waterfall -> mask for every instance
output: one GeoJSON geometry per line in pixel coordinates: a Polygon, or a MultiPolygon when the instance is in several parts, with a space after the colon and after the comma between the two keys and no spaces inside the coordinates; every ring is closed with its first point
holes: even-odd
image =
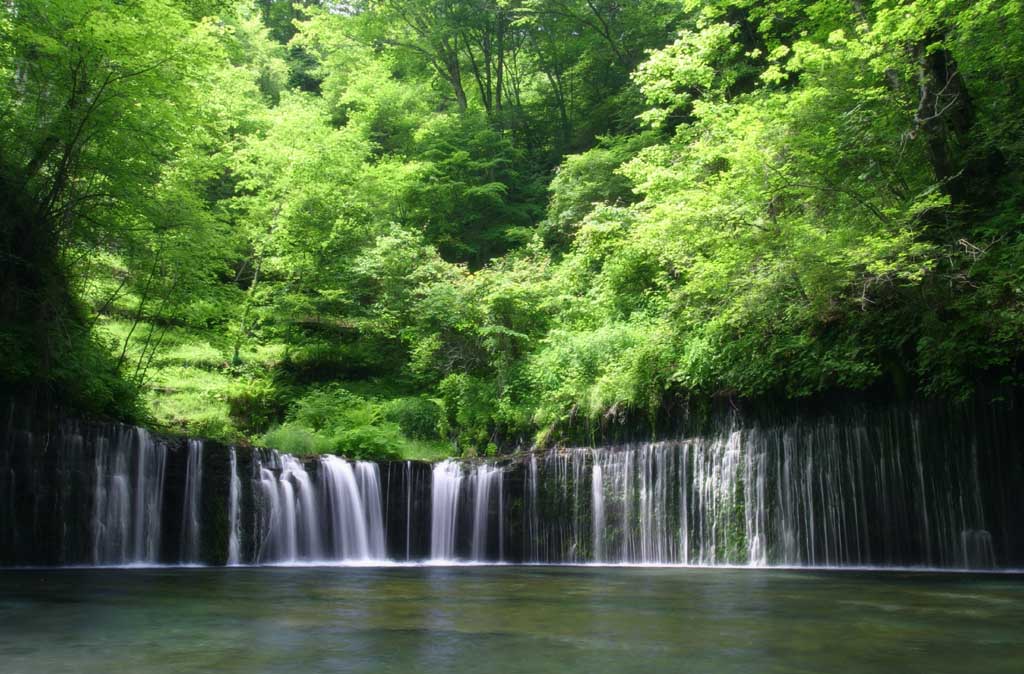
{"type": "Polygon", "coordinates": [[[526,558],[533,561],[593,561],[650,564],[843,566],[872,564],[983,568],[995,565],[996,547],[986,517],[976,440],[967,436],[966,442],[925,431],[918,416],[886,413],[840,424],[833,418],[768,427],[724,428],[708,435],[662,442],[551,451],[528,458],[525,468],[526,558]],[[590,480],[580,479],[583,467],[588,467],[590,480]]]}
{"type": "Polygon", "coordinates": [[[592,482],[591,486],[592,494],[592,545],[593,561],[602,562],[605,558],[604,546],[605,526],[604,491],[603,484],[603,469],[599,462],[595,462],[592,467],[592,482]]]}
{"type": "Polygon", "coordinates": [[[498,562],[505,562],[505,510],[504,487],[504,475],[503,471],[499,471],[497,478],[498,491],[497,500],[498,541],[498,562]]]}
{"type": "Polygon", "coordinates": [[[413,474],[411,461],[406,461],[404,467],[405,501],[405,559],[408,561],[412,559],[411,552],[412,530],[413,487],[413,474]]]}
{"type": "Polygon", "coordinates": [[[241,481],[238,474],[237,457],[237,452],[234,447],[229,450],[231,478],[229,489],[229,498],[228,517],[229,533],[227,565],[236,565],[240,563],[241,516],[240,500],[241,496],[241,481]]]}
{"type": "Polygon", "coordinates": [[[526,468],[527,472],[524,499],[524,510],[527,520],[525,527],[526,539],[524,543],[524,558],[529,561],[540,561],[540,519],[538,493],[539,472],[536,454],[530,454],[526,468]]]}
{"type": "Polygon", "coordinates": [[[689,491],[687,487],[690,478],[689,463],[690,459],[689,446],[685,444],[681,447],[677,473],[678,480],[680,515],[679,531],[680,543],[680,562],[688,565],[692,563],[692,558],[690,552],[690,502],[688,496],[689,491]]]}
{"type": "Polygon", "coordinates": [[[994,546],[990,532],[983,530],[974,530],[966,529],[961,532],[963,554],[960,564],[965,568],[992,568],[996,566],[994,546]]]}
{"type": "Polygon", "coordinates": [[[460,491],[463,475],[461,463],[453,460],[447,460],[436,464],[433,469],[432,479],[431,542],[431,559],[437,561],[451,560],[455,558],[456,532],[460,491]]]}
{"type": "Polygon", "coordinates": [[[203,444],[202,440],[189,440],[185,485],[185,493],[181,533],[181,562],[193,564],[200,562],[200,534],[201,512],[203,444]]]}
{"type": "Polygon", "coordinates": [[[524,549],[525,561],[550,563],[591,561],[590,549],[593,539],[591,522],[592,480],[590,467],[594,453],[586,449],[566,450],[554,450],[542,455],[532,454],[527,461],[524,511],[526,518],[524,549]]]}
{"type": "Polygon", "coordinates": [[[161,440],[143,430],[124,426],[68,422],[36,432],[18,430],[9,416],[0,439],[0,564],[120,564],[227,560],[228,564],[340,561],[362,563],[388,559],[587,563],[788,566],[909,566],[980,569],[1024,566],[1024,501],[1016,497],[1024,478],[1024,457],[1018,452],[1024,421],[1013,409],[955,414],[946,408],[872,407],[757,424],[726,417],[706,433],[661,441],[536,451],[497,462],[491,460],[377,463],[323,456],[304,460],[269,450],[223,447],[212,442],[161,440]]]}
{"type": "Polygon", "coordinates": [[[369,545],[369,555],[366,559],[375,560],[381,560],[386,558],[385,542],[385,531],[382,508],[383,497],[381,488],[380,471],[378,464],[366,461],[357,461],[356,470],[359,493],[366,516],[367,538],[369,545]]]}
{"type": "Polygon", "coordinates": [[[331,543],[331,559],[367,561],[385,559],[384,535],[379,470],[378,465],[368,462],[358,462],[354,470],[351,463],[334,456],[322,456],[321,461],[323,480],[325,509],[329,516],[329,539],[331,543]]]}
{"type": "MultiPolygon", "coordinates": [[[[471,543],[471,560],[476,561],[485,561],[487,557],[488,530],[491,500],[492,485],[497,482],[500,488],[503,472],[496,466],[483,463],[475,466],[472,474],[473,496],[474,502],[472,538],[471,543]]],[[[499,499],[496,519],[500,522],[503,516],[499,499]]]]}
{"type": "Polygon", "coordinates": [[[280,458],[275,451],[268,459],[269,467],[265,466],[261,460],[256,464],[259,475],[258,481],[262,507],[261,525],[258,532],[261,545],[257,561],[284,561],[295,560],[297,555],[297,536],[296,531],[294,493],[287,479],[279,480],[273,469],[280,469],[280,458]]]}
{"type": "Polygon", "coordinates": [[[114,563],[123,563],[128,562],[130,502],[130,486],[128,470],[128,457],[124,451],[110,451],[108,438],[102,438],[98,440],[95,458],[96,490],[95,488],[93,527],[94,531],[93,564],[114,563]]]}
{"type": "Polygon", "coordinates": [[[98,564],[155,563],[160,560],[161,523],[166,457],[166,447],[157,444],[146,430],[121,427],[109,438],[99,438],[96,444],[94,467],[95,477],[92,526],[93,532],[93,563],[98,564]]]}
{"type": "Polygon", "coordinates": [[[134,533],[135,537],[135,558],[145,562],[155,562],[159,560],[161,536],[161,521],[166,459],[166,447],[157,446],[152,436],[144,429],[135,429],[138,440],[138,469],[136,473],[134,533]]]}
{"type": "Polygon", "coordinates": [[[319,519],[320,513],[317,503],[317,496],[311,479],[303,464],[297,458],[285,454],[282,458],[282,471],[281,478],[282,484],[288,483],[292,486],[295,500],[296,535],[297,539],[296,550],[301,559],[308,560],[324,559],[324,554],[319,519]]]}
{"type": "Polygon", "coordinates": [[[264,543],[262,561],[282,562],[324,559],[317,494],[310,477],[302,463],[293,456],[273,453],[270,468],[261,466],[259,481],[264,504],[269,508],[263,518],[266,523],[262,536],[264,543]]]}
{"type": "Polygon", "coordinates": [[[313,480],[301,462],[293,456],[273,453],[268,467],[261,467],[259,481],[262,500],[261,526],[257,536],[264,541],[260,561],[280,562],[301,561],[371,561],[386,559],[380,466],[371,462],[352,463],[335,456],[322,455],[317,463],[319,479],[313,480]]]}

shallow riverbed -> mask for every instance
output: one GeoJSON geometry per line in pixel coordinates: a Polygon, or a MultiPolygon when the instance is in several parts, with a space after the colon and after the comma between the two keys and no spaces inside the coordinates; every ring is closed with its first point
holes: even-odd
{"type": "Polygon", "coordinates": [[[495,567],[73,569],[0,571],[0,670],[5,674],[75,672],[183,672],[561,672],[724,672],[1014,673],[1024,672],[1024,576],[897,572],[499,566],[495,567]]]}

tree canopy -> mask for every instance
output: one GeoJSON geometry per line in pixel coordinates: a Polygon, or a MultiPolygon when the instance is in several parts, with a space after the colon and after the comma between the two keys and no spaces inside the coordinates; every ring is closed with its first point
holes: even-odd
{"type": "Polygon", "coordinates": [[[333,451],[355,456],[438,456],[569,437],[574,428],[626,417],[656,420],[674,402],[733,397],[794,399],[832,391],[884,387],[946,397],[970,396],[980,381],[1018,386],[1024,342],[1024,89],[1024,6],[1015,0],[639,0],[305,0],[10,0],[0,10],[0,343],[4,389],[43,395],[80,409],[234,441],[268,442],[293,451],[333,451]]]}

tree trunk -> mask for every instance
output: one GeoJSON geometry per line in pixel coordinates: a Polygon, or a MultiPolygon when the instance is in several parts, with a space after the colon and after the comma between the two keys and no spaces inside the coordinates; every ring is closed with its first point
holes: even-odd
{"type": "Polygon", "coordinates": [[[937,179],[955,204],[961,202],[966,198],[963,176],[965,166],[964,155],[974,117],[970,96],[953,55],[944,48],[929,48],[939,42],[937,36],[929,35],[913,48],[918,64],[919,104],[915,115],[915,127],[923,137],[929,162],[937,179]]]}
{"type": "Polygon", "coordinates": [[[504,46],[505,20],[504,13],[499,10],[496,23],[496,45],[497,55],[494,92],[495,100],[495,111],[500,114],[502,109],[502,102],[505,50],[504,46]]]}

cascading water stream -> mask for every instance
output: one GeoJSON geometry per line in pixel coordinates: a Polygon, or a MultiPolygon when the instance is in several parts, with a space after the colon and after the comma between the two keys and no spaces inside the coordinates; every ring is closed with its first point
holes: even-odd
{"type": "Polygon", "coordinates": [[[107,563],[126,563],[129,559],[129,520],[131,516],[130,503],[130,480],[127,454],[118,447],[111,451],[107,438],[101,438],[97,444],[95,464],[96,480],[93,525],[94,532],[93,555],[93,563],[97,565],[107,563]]]}
{"type": "Polygon", "coordinates": [[[591,453],[584,449],[554,450],[541,455],[533,454],[526,461],[524,516],[524,528],[528,535],[524,543],[524,561],[548,563],[592,561],[589,552],[593,539],[593,528],[591,523],[592,477],[590,469],[591,453]]]}
{"type": "Polygon", "coordinates": [[[385,559],[384,538],[379,469],[374,463],[358,462],[354,471],[351,463],[334,456],[323,456],[321,460],[325,509],[329,516],[329,539],[331,543],[331,559],[366,561],[385,559]]]}
{"type": "Polygon", "coordinates": [[[107,438],[101,438],[97,444],[95,456],[95,487],[93,503],[93,564],[157,563],[160,558],[161,524],[166,458],[166,447],[157,444],[146,430],[120,427],[114,435],[113,447],[107,438]]]}
{"type": "Polygon", "coordinates": [[[136,475],[135,508],[136,515],[134,524],[136,559],[145,562],[158,562],[160,553],[162,509],[166,460],[166,447],[157,446],[152,435],[139,428],[136,433],[138,437],[138,457],[139,465],[136,475]]]}
{"type": "Polygon", "coordinates": [[[296,533],[296,555],[303,560],[313,560],[324,559],[321,530],[319,522],[320,511],[317,505],[317,496],[311,479],[303,464],[297,458],[285,454],[281,459],[282,465],[281,484],[291,486],[295,501],[294,515],[296,522],[294,529],[296,533]]]}
{"type": "Polygon", "coordinates": [[[930,460],[916,419],[881,418],[873,426],[837,424],[829,420],[806,425],[740,429],[684,440],[591,449],[557,450],[527,460],[525,502],[528,559],[535,561],[591,561],[646,564],[718,564],[838,566],[875,564],[981,568],[991,567],[996,557],[991,533],[986,526],[975,452],[932,450],[930,460]],[[588,517],[590,538],[585,542],[578,533],[588,517]],[[590,479],[581,479],[581,465],[590,479]]]}
{"type": "Polygon", "coordinates": [[[203,442],[199,440],[188,440],[188,455],[186,471],[184,504],[181,533],[181,562],[188,564],[197,564],[200,560],[200,536],[201,514],[203,447],[203,442]]]}
{"type": "Polygon", "coordinates": [[[227,561],[227,565],[239,565],[241,554],[240,548],[241,544],[241,482],[238,472],[237,450],[232,447],[229,451],[230,460],[231,480],[229,488],[229,498],[228,515],[229,535],[227,561]]]}
{"type": "Polygon", "coordinates": [[[431,557],[432,561],[447,561],[455,559],[456,530],[460,492],[463,479],[463,470],[461,464],[451,459],[435,464],[433,469],[431,509],[431,557]]]}
{"type": "Polygon", "coordinates": [[[269,466],[260,461],[256,462],[260,498],[257,502],[261,504],[260,512],[261,516],[257,525],[257,534],[261,543],[257,558],[259,562],[274,561],[287,561],[296,559],[297,544],[294,493],[283,472],[280,459],[276,452],[272,452],[267,459],[269,466]],[[274,471],[280,471],[282,480],[274,471]]]}
{"type": "Polygon", "coordinates": [[[411,549],[412,541],[412,519],[413,497],[413,473],[411,461],[406,461],[404,467],[405,501],[405,558],[407,562],[412,559],[411,549]]]}
{"type": "Polygon", "coordinates": [[[1014,494],[1024,475],[1011,417],[984,428],[896,409],[788,421],[771,426],[724,424],[704,435],[660,442],[534,452],[509,459],[387,464],[348,461],[330,455],[304,461],[268,450],[235,449],[194,441],[175,446],[140,429],[107,424],[87,433],[69,422],[49,436],[7,431],[0,449],[0,564],[21,564],[242,563],[373,562],[388,559],[494,562],[829,566],[925,566],[943,568],[986,568],[1024,565],[1024,544],[1018,533],[1024,510],[1014,494]]]}
{"type": "MultiPolygon", "coordinates": [[[[500,484],[502,477],[501,469],[493,465],[484,463],[475,466],[472,474],[473,496],[474,501],[472,538],[471,543],[471,560],[476,561],[484,561],[487,557],[488,530],[492,489],[495,483],[500,484]]],[[[499,501],[497,517],[498,521],[503,520],[499,501]]]]}
{"type": "Polygon", "coordinates": [[[496,480],[498,488],[497,505],[498,510],[497,514],[498,528],[498,562],[505,562],[505,509],[504,486],[504,472],[500,470],[496,480]]]}
{"type": "Polygon", "coordinates": [[[524,499],[524,511],[527,517],[526,528],[527,536],[524,548],[524,557],[530,561],[540,561],[540,520],[538,492],[539,471],[537,458],[535,454],[530,454],[526,469],[526,485],[524,499]]]}
{"type": "Polygon", "coordinates": [[[595,462],[592,467],[591,489],[592,493],[592,557],[594,562],[601,562],[605,560],[604,544],[605,530],[605,520],[603,474],[603,469],[600,463],[595,462]]]}
{"type": "Polygon", "coordinates": [[[379,465],[371,462],[350,462],[335,456],[322,456],[316,464],[318,477],[314,480],[301,462],[291,456],[272,453],[268,466],[260,466],[259,482],[263,505],[257,519],[258,525],[257,538],[263,541],[260,561],[279,563],[295,561],[377,561],[386,559],[381,483],[379,465]]]}
{"type": "Polygon", "coordinates": [[[366,515],[367,538],[369,546],[368,560],[382,560],[386,558],[384,521],[382,512],[383,494],[381,487],[380,468],[375,462],[359,461],[355,465],[360,498],[366,515]]]}

